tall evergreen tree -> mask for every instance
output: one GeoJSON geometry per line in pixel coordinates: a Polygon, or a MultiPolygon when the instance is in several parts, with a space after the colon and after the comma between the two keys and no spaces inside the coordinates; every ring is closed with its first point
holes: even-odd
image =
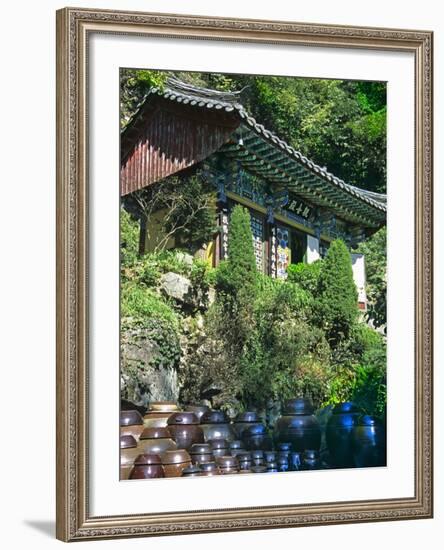
{"type": "Polygon", "coordinates": [[[350,330],[357,318],[358,311],[357,304],[357,290],[353,278],[351,256],[343,240],[337,239],[331,244],[320,270],[318,288],[319,295],[318,300],[318,315],[322,326],[329,338],[330,342],[333,346],[349,336],[350,330]]]}
{"type": "Polygon", "coordinates": [[[228,259],[220,265],[218,281],[220,290],[231,295],[237,302],[252,302],[256,292],[258,276],[254,251],[249,211],[240,205],[236,205],[231,213],[228,232],[228,259]]]}

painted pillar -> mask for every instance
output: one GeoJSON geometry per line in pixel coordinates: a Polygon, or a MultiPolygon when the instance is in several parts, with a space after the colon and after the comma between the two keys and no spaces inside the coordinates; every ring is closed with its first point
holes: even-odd
{"type": "Polygon", "coordinates": [[[319,247],[319,240],[316,236],[307,235],[306,261],[308,264],[312,263],[320,258],[319,247]]]}
{"type": "Polygon", "coordinates": [[[353,277],[357,288],[358,294],[358,303],[359,309],[363,310],[367,309],[366,282],[365,262],[365,258],[363,254],[352,253],[352,263],[353,277]]]}

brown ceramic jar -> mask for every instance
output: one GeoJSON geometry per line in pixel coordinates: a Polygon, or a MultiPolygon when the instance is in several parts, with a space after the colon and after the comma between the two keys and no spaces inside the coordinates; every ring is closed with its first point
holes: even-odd
{"type": "Polygon", "coordinates": [[[205,462],[207,463],[202,463],[199,465],[201,469],[201,476],[205,476],[209,477],[210,476],[219,475],[220,473],[218,468],[215,462],[205,462]]]}
{"type": "Polygon", "coordinates": [[[228,442],[224,439],[211,439],[207,441],[210,445],[212,449],[213,456],[216,458],[217,457],[225,456],[230,454],[230,447],[228,442]]]}
{"type": "Polygon", "coordinates": [[[168,420],[168,428],[172,437],[176,443],[178,449],[188,449],[195,443],[204,443],[204,436],[198,420],[195,414],[190,412],[178,412],[171,415],[168,420]]]}
{"type": "Polygon", "coordinates": [[[129,479],[138,479],[161,478],[165,477],[164,472],[163,465],[162,467],[160,456],[156,454],[149,453],[145,454],[141,454],[135,459],[134,466],[130,472],[129,479]]]}
{"type": "Polygon", "coordinates": [[[178,449],[172,438],[168,428],[145,428],[141,435],[138,443],[138,447],[140,454],[147,453],[152,453],[162,455],[165,451],[178,449]]]}
{"type": "Polygon", "coordinates": [[[192,465],[190,456],[186,450],[182,449],[178,449],[176,450],[167,451],[161,456],[163,468],[164,466],[165,477],[181,477],[183,469],[192,465]]]}
{"type": "Polygon", "coordinates": [[[242,433],[244,429],[249,427],[253,425],[261,425],[261,420],[257,412],[253,411],[244,411],[246,412],[239,413],[236,417],[233,422],[233,428],[237,437],[242,440],[242,433]]]}
{"type": "Polygon", "coordinates": [[[140,454],[137,448],[137,441],[133,436],[129,435],[125,435],[120,437],[120,480],[127,480],[134,463],[135,459],[140,454]]]}
{"type": "Polygon", "coordinates": [[[301,452],[306,449],[310,449],[319,451],[321,440],[321,431],[319,423],[314,414],[313,406],[310,400],[303,398],[289,399],[285,404],[283,414],[277,421],[275,428],[275,436],[278,442],[287,442],[291,443],[291,449],[296,452],[301,452]]]}
{"type": "Polygon", "coordinates": [[[121,411],[120,416],[120,436],[131,435],[138,441],[141,434],[144,428],[143,424],[143,420],[141,415],[138,411],[134,410],[130,410],[126,411],[121,411]]]}
{"type": "Polygon", "coordinates": [[[215,410],[210,410],[203,414],[200,421],[202,430],[203,430],[205,441],[207,441],[214,439],[224,439],[231,443],[235,438],[235,433],[226,415],[223,411],[215,410]]]}
{"type": "Polygon", "coordinates": [[[221,474],[229,474],[238,473],[239,469],[239,463],[236,457],[230,456],[223,456],[221,457],[217,457],[216,462],[218,466],[219,470],[221,474]]]}
{"type": "Polygon", "coordinates": [[[198,464],[205,463],[213,461],[213,455],[211,446],[207,443],[197,443],[192,445],[189,451],[193,464],[198,464]]]}
{"type": "Polygon", "coordinates": [[[171,414],[179,410],[177,404],[172,401],[159,401],[150,403],[147,413],[143,417],[144,426],[154,428],[167,426],[167,421],[171,414]]]}

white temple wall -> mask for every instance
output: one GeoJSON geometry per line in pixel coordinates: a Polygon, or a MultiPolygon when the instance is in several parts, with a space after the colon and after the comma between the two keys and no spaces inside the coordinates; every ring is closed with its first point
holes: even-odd
{"type": "Polygon", "coordinates": [[[313,236],[309,235],[307,235],[307,241],[306,260],[308,264],[312,263],[317,260],[320,259],[319,246],[319,239],[313,236]]]}
{"type": "Polygon", "coordinates": [[[364,254],[352,253],[352,263],[353,277],[357,288],[358,294],[358,302],[360,309],[366,309],[367,305],[366,286],[366,280],[365,259],[364,254]]]}

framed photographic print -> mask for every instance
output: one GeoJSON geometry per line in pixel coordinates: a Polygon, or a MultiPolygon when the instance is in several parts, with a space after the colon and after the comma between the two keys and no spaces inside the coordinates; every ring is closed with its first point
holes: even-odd
{"type": "Polygon", "coordinates": [[[63,540],[194,533],[432,517],[432,32],[426,31],[367,28],[66,8],[57,12],[57,226],[57,537],[63,540]]]}

